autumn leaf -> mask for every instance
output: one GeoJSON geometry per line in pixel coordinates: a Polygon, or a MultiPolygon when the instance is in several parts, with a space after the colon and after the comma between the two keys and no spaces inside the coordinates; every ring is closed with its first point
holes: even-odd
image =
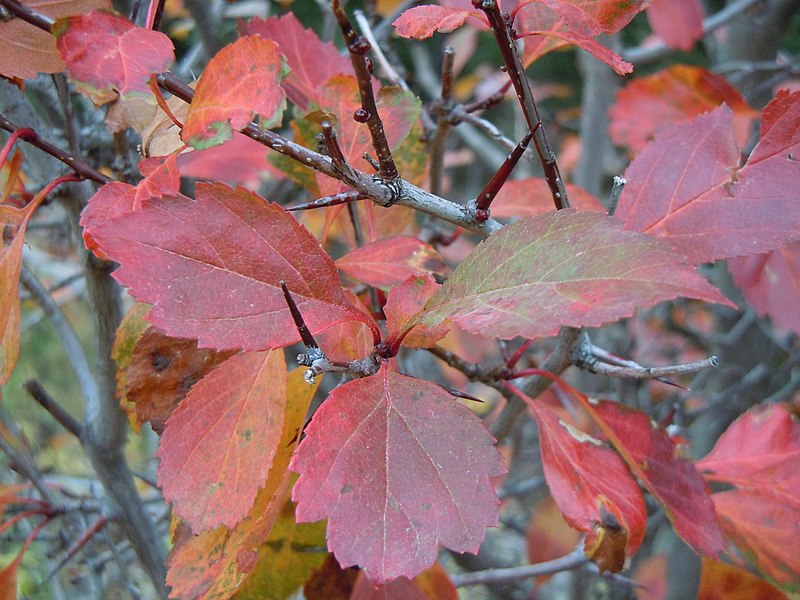
{"type": "Polygon", "coordinates": [[[426,596],[413,581],[405,577],[400,577],[385,584],[375,586],[367,577],[363,570],[356,582],[350,600],[429,600],[426,596]]]}
{"type": "Polygon", "coordinates": [[[301,473],[293,492],[299,522],[328,518],[328,544],[342,566],[360,565],[374,583],[382,584],[401,576],[412,577],[434,563],[439,543],[457,552],[475,552],[484,537],[486,527],[497,524],[497,498],[489,479],[506,471],[499,454],[479,418],[435,384],[399,374],[384,364],[376,375],[352,381],[334,389],[310,422],[290,468],[301,473]]]}
{"type": "Polygon", "coordinates": [[[800,477],[796,468],[800,455],[800,427],[796,419],[796,406],[784,404],[755,407],[736,420],[719,439],[713,450],[697,464],[709,481],[734,485],[735,489],[714,494],[713,499],[726,532],[763,572],[781,585],[790,585],[794,591],[800,588],[800,562],[791,539],[796,536],[795,526],[800,520],[800,477]]]}
{"type": "Polygon", "coordinates": [[[336,261],[336,267],[358,280],[373,286],[386,288],[399,284],[412,275],[421,275],[443,274],[446,269],[445,263],[433,247],[415,237],[409,236],[397,236],[376,240],[352,251],[336,261]]]}
{"type": "Polygon", "coordinates": [[[800,101],[800,92],[781,91],[763,111],[760,139],[744,166],[738,169],[739,155],[731,129],[731,110],[724,106],[689,122],[663,129],[627,169],[625,175],[628,182],[622,194],[616,214],[629,230],[645,232],[665,240],[694,264],[771,250],[800,237],[800,209],[794,189],[800,173],[800,101]]]}
{"type": "Polygon", "coordinates": [[[261,350],[289,345],[300,340],[279,283],[285,281],[313,334],[337,323],[355,319],[370,324],[368,318],[350,303],[341,286],[333,262],[310,233],[282,208],[242,188],[232,189],[222,184],[200,183],[194,200],[182,196],[147,199],[139,209],[92,229],[92,234],[101,251],[122,265],[113,275],[140,301],[155,305],[148,317],[149,321],[173,337],[197,338],[200,346],[224,349],[261,350]]]}
{"type": "Polygon", "coordinates": [[[59,180],[55,180],[23,208],[18,208],[8,205],[0,205],[0,224],[2,228],[2,246],[0,246],[0,388],[7,383],[16,365],[19,353],[21,307],[18,289],[22,263],[22,254],[26,229],[32,215],[59,180]]]}
{"type": "MultiPolygon", "coordinates": [[[[539,214],[552,212],[554,208],[553,197],[545,179],[538,177],[532,177],[507,181],[495,198],[491,206],[491,216],[495,218],[505,218],[524,217],[539,214]]],[[[584,211],[606,212],[603,205],[596,197],[578,186],[571,184],[565,184],[571,207],[584,211]]]]}
{"type": "MultiPolygon", "coordinates": [[[[9,78],[18,77],[24,79],[35,78],[38,73],[57,73],[64,70],[65,66],[56,47],[56,39],[50,34],[19,19],[12,19],[0,21],[0,74],[9,78]]],[[[98,9],[112,10],[111,0],[20,0],[22,5],[54,19],[72,16],[98,9]]]]}
{"type": "Polygon", "coordinates": [[[740,143],[746,143],[752,121],[758,114],[725,78],[700,67],[689,65],[673,65],[654,74],[632,80],[617,92],[616,101],[609,111],[609,134],[615,144],[626,146],[634,152],[641,152],[660,129],[668,125],[683,122],[713,109],[724,103],[733,110],[733,125],[736,138],[740,143]]]}
{"type": "Polygon", "coordinates": [[[592,212],[579,212],[569,209],[522,219],[502,229],[483,242],[458,266],[445,284],[428,302],[418,318],[422,324],[433,325],[447,318],[472,333],[506,339],[521,336],[529,338],[556,334],[561,326],[594,326],[631,315],[634,309],[683,295],[724,303],[723,298],[676,255],[653,238],[622,231],[620,224],[616,219],[592,212]]]}
{"type": "Polygon", "coordinates": [[[286,366],[281,351],[264,353],[257,352],[240,354],[225,361],[193,386],[183,401],[168,419],[156,455],[160,460],[158,482],[167,501],[174,503],[174,512],[188,523],[194,532],[207,530],[222,524],[231,529],[244,517],[252,506],[258,489],[263,486],[275,455],[283,424],[286,396],[286,366]]]}
{"type": "Polygon", "coordinates": [[[337,74],[352,75],[353,71],[349,58],[343,56],[332,42],[323,42],[313,30],[304,28],[293,13],[288,13],[279,17],[271,17],[267,19],[254,18],[240,23],[239,30],[242,35],[258,35],[277,44],[289,67],[289,74],[280,82],[288,98],[303,111],[307,110],[311,101],[321,104],[326,100],[320,93],[321,86],[337,74]]]}
{"type": "Polygon", "coordinates": [[[272,467],[263,489],[259,490],[254,504],[245,518],[231,530],[221,526],[194,536],[185,528],[184,534],[177,540],[167,560],[168,571],[166,583],[172,588],[171,597],[189,600],[210,600],[214,598],[228,598],[240,587],[255,566],[250,560],[268,537],[289,496],[294,475],[286,470],[299,438],[310,402],[317,389],[320,379],[316,385],[309,385],[304,379],[304,368],[293,370],[288,376],[285,417],[272,467]]]}
{"type": "Polygon", "coordinates": [[[697,600],[787,600],[787,596],[763,579],[738,566],[707,559],[703,559],[702,564],[697,600]]]}
{"type": "Polygon", "coordinates": [[[447,334],[449,327],[443,323],[428,327],[414,323],[414,318],[441,286],[434,281],[430,276],[411,276],[400,284],[390,289],[384,309],[386,317],[387,342],[394,347],[400,340],[404,346],[417,348],[431,346],[447,334]]]}
{"type": "Polygon", "coordinates": [[[100,105],[115,99],[136,94],[150,96],[148,82],[151,75],[168,70],[174,61],[174,50],[171,40],[163,33],[138,27],[123,17],[107,11],[94,11],[87,14],[69,17],[55,22],[54,33],[57,39],[57,47],[71,77],[80,91],[90,97],[95,104],[100,105]]]}
{"type": "Polygon", "coordinates": [[[796,310],[800,302],[800,241],[782,245],[771,252],[732,259],[728,260],[728,267],[735,283],[741,290],[746,300],[760,316],[769,316],[775,325],[800,333],[800,311],[796,310]]]}
{"type": "Polygon", "coordinates": [[[572,395],[578,398],[593,420],[642,484],[663,507],[676,532],[695,552],[704,557],[716,557],[728,546],[719,526],[712,501],[702,477],[691,461],[680,455],[675,443],[666,432],[655,427],[645,413],[616,402],[603,400],[590,405],[586,397],[573,390],[572,395]]]}
{"type": "MultiPolygon", "coordinates": [[[[525,536],[528,562],[532,564],[552,560],[567,555],[574,550],[581,536],[577,530],[567,524],[551,495],[548,494],[536,502],[532,509],[525,536]]],[[[551,576],[541,576],[536,578],[536,584],[540,585],[549,580],[551,576]]]]}
{"type": "Polygon", "coordinates": [[[648,21],[654,33],[670,48],[688,51],[703,37],[703,9],[697,0],[655,0],[647,5],[646,12],[648,21]]]}
{"type": "Polygon", "coordinates": [[[198,349],[196,340],[169,337],[151,325],[141,336],[134,346],[125,378],[124,399],[131,407],[131,412],[138,424],[149,422],[156,433],[162,433],[167,420],[195,383],[217,366],[232,356],[234,351],[217,352],[210,349],[198,349]]]}
{"type": "Polygon", "coordinates": [[[256,35],[241,38],[224,48],[212,58],[202,73],[180,137],[191,147],[202,149],[217,145],[231,138],[234,130],[243,130],[255,117],[261,127],[269,128],[279,124],[286,106],[285,94],[279,83],[286,74],[286,66],[276,43],[256,35]]]}
{"type": "Polygon", "coordinates": [[[626,556],[633,556],[641,544],[645,533],[647,515],[642,495],[628,468],[617,453],[608,445],[558,419],[557,415],[546,406],[514,390],[523,398],[536,419],[539,432],[543,470],[551,495],[567,523],[588,535],[585,546],[588,557],[596,561],[601,569],[619,572],[624,565],[626,556]],[[622,543],[614,548],[607,544],[614,534],[622,543]]]}
{"type": "Polygon", "coordinates": [[[419,40],[431,37],[435,32],[446,33],[452,32],[465,24],[470,17],[486,24],[486,20],[483,12],[472,9],[433,5],[423,5],[410,8],[404,11],[393,23],[399,36],[406,38],[411,38],[419,40]]]}
{"type": "Polygon", "coordinates": [[[266,541],[258,549],[257,562],[242,586],[233,597],[233,600],[282,600],[290,598],[302,585],[315,570],[320,567],[328,555],[325,537],[325,523],[295,523],[294,504],[288,501],[281,510],[279,517],[275,522],[266,541]]]}

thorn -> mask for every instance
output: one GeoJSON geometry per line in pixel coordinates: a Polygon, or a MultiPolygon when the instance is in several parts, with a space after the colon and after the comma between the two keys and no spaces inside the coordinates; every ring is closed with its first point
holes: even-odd
{"type": "Polygon", "coordinates": [[[485,403],[484,401],[474,396],[451,387],[440,384],[437,385],[455,397],[470,400],[481,403],[485,403]]]}
{"type": "Polygon", "coordinates": [[[284,280],[279,282],[282,289],[288,306],[295,324],[303,342],[306,347],[312,349],[318,349],[319,347],[316,341],[306,325],[302,316],[284,280]]]}
{"type": "Polygon", "coordinates": [[[289,212],[337,206],[339,205],[366,199],[369,197],[359,192],[350,190],[352,191],[342,192],[329,196],[322,197],[318,199],[286,208],[289,212]]]}

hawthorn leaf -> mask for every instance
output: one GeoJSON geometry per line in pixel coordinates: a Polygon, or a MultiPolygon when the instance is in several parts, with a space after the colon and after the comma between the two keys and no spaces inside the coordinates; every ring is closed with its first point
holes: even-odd
{"type": "Polygon", "coordinates": [[[643,498],[638,485],[620,456],[608,445],[562,422],[554,412],[544,405],[525,396],[526,401],[536,420],[539,432],[543,471],[551,494],[566,522],[587,535],[586,545],[587,555],[596,560],[601,570],[621,571],[627,556],[633,556],[643,541],[646,527],[647,515],[643,498]],[[591,555],[598,550],[590,546],[601,530],[601,539],[608,540],[610,535],[606,530],[613,531],[623,542],[610,553],[600,551],[596,557],[591,555]]]}
{"type": "Polygon", "coordinates": [[[280,54],[277,43],[257,35],[249,35],[241,38],[224,48],[211,59],[201,75],[180,137],[189,145],[197,149],[203,149],[220,144],[232,138],[234,130],[243,130],[255,117],[261,127],[268,128],[280,124],[286,105],[286,96],[279,84],[287,72],[286,61],[280,54]]]}
{"type": "Polygon", "coordinates": [[[464,25],[470,17],[486,23],[484,13],[478,10],[454,7],[433,5],[422,5],[407,9],[392,23],[401,37],[421,40],[431,37],[435,32],[448,33],[464,25]]]}
{"type": "Polygon", "coordinates": [[[755,407],[737,419],[721,436],[710,453],[698,463],[707,480],[733,485],[735,489],[715,494],[713,498],[725,530],[740,548],[748,554],[763,572],[782,585],[800,582],[800,561],[789,538],[796,535],[796,525],[800,520],[800,476],[796,469],[800,456],[800,425],[796,420],[797,410],[795,405],[775,404],[755,407]]]}
{"type": "Polygon", "coordinates": [[[430,276],[422,276],[412,275],[399,285],[390,289],[384,308],[384,313],[386,317],[387,341],[390,345],[395,345],[400,339],[403,346],[418,348],[431,346],[447,334],[449,327],[444,323],[429,327],[414,323],[414,318],[441,286],[434,281],[430,276]]]}
{"type": "Polygon", "coordinates": [[[654,33],[670,48],[688,51],[703,37],[703,9],[697,0],[654,0],[647,5],[646,13],[648,21],[654,33]]]}
{"type": "Polygon", "coordinates": [[[604,214],[566,210],[524,218],[502,229],[482,242],[456,269],[444,285],[428,302],[418,317],[420,323],[430,326],[448,318],[471,333],[505,339],[521,336],[528,338],[553,335],[564,325],[577,327],[600,325],[632,314],[635,308],[647,306],[679,296],[686,296],[714,302],[725,302],[724,298],[665,245],[651,237],[623,231],[621,222],[604,214]]]}
{"type": "Polygon", "coordinates": [[[120,401],[120,407],[127,416],[132,429],[138,434],[141,429],[141,424],[135,413],[135,406],[127,401],[126,397],[127,381],[127,373],[131,363],[134,349],[142,335],[149,325],[145,319],[151,307],[142,303],[135,303],[124,316],[117,329],[111,353],[111,357],[116,367],[116,393],[120,401]]]}
{"type": "Polygon", "coordinates": [[[166,583],[172,588],[171,597],[189,600],[206,600],[228,598],[240,587],[255,565],[251,560],[261,544],[267,539],[289,496],[295,476],[286,470],[300,435],[308,408],[321,380],[310,386],[304,379],[305,368],[293,370],[288,376],[285,419],[270,472],[263,489],[258,491],[254,504],[245,518],[231,530],[222,526],[193,536],[187,527],[182,527],[167,561],[168,571],[166,583]]]}
{"type": "Polygon", "coordinates": [[[790,329],[800,334],[800,311],[796,310],[800,302],[800,241],[785,244],[769,253],[729,259],[728,266],[734,281],[741,290],[746,300],[760,316],[769,316],[776,325],[790,329]]]}
{"type": "Polygon", "coordinates": [[[634,152],[641,152],[659,129],[667,125],[682,122],[711,110],[724,103],[733,110],[733,125],[737,140],[741,143],[746,143],[752,120],[759,115],[726,79],[701,67],[689,65],[673,65],[654,74],[633,80],[616,93],[616,101],[609,111],[609,134],[615,144],[627,147],[634,152]]]}
{"type": "Polygon", "coordinates": [[[123,398],[131,407],[131,415],[139,425],[148,421],[157,433],[162,433],[167,420],[192,387],[196,383],[213,369],[233,355],[233,351],[216,352],[210,349],[198,349],[196,340],[170,337],[151,325],[141,336],[134,346],[127,372],[123,398]]]}
{"type": "Polygon", "coordinates": [[[182,153],[178,158],[178,164],[181,175],[203,181],[207,180],[221,181],[233,186],[241,185],[254,191],[258,190],[266,179],[272,174],[282,175],[269,161],[270,150],[255,140],[239,132],[234,132],[233,138],[217,146],[213,146],[204,150],[195,150],[182,153]]]}
{"type": "Polygon", "coordinates": [[[240,24],[238,30],[243,35],[258,35],[277,44],[288,65],[289,73],[281,82],[288,98],[303,111],[307,110],[311,101],[321,104],[326,100],[319,93],[322,85],[334,76],[339,74],[352,75],[354,70],[348,57],[342,55],[332,42],[323,42],[313,30],[304,28],[294,14],[290,12],[282,16],[265,19],[254,18],[240,24]]]}
{"type": "Polygon", "coordinates": [[[150,96],[148,81],[152,75],[169,69],[175,58],[173,45],[170,39],[163,33],[138,27],[123,17],[107,11],[99,10],[89,13],[65,18],[56,22],[53,32],[57,39],[56,45],[71,77],[80,91],[88,96],[97,106],[118,98],[136,94],[150,96]]]}
{"type": "Polygon", "coordinates": [[[0,248],[0,388],[7,383],[16,365],[19,354],[21,308],[18,286],[21,269],[25,232],[31,216],[45,198],[45,194],[40,193],[22,209],[7,205],[0,205],[0,226],[2,226],[2,244],[0,248]]]}
{"type": "Polygon", "coordinates": [[[336,266],[347,274],[358,280],[373,286],[386,288],[399,284],[412,275],[420,275],[443,274],[447,268],[443,260],[432,246],[412,236],[395,236],[374,241],[353,250],[336,261],[336,266]]]}
{"type": "Polygon", "coordinates": [[[258,549],[257,562],[239,590],[232,596],[233,600],[289,600],[315,570],[320,567],[327,557],[324,522],[310,523],[296,523],[293,503],[287,502],[281,510],[278,518],[275,522],[266,541],[258,549]]]}
{"type": "Polygon", "coordinates": [[[313,417],[290,467],[301,474],[292,493],[299,523],[328,518],[328,544],[342,566],[360,565],[372,582],[380,585],[398,577],[413,577],[434,563],[439,543],[457,552],[476,552],[485,534],[485,527],[497,525],[498,499],[489,479],[506,472],[502,460],[481,420],[436,384],[399,374],[384,363],[376,375],[349,382],[334,389],[313,417]]]}
{"type": "Polygon", "coordinates": [[[438,560],[429,568],[418,575],[412,580],[416,587],[420,590],[428,600],[459,600],[458,592],[446,571],[438,560]]]}
{"type": "Polygon", "coordinates": [[[155,305],[147,319],[172,337],[198,338],[200,348],[262,350],[290,345],[300,340],[280,286],[280,280],[286,282],[311,332],[317,333],[337,323],[354,320],[371,324],[366,315],[353,306],[342,288],[333,262],[310,233],[285,210],[242,188],[233,189],[220,183],[199,183],[195,200],[182,196],[146,199],[139,209],[92,229],[92,235],[102,253],[122,264],[113,274],[137,300],[155,305]]]}
{"type": "MultiPolygon", "coordinates": [[[[54,36],[20,19],[11,19],[0,23],[0,74],[8,78],[32,79],[39,73],[57,73],[64,70],[65,66],[56,47],[56,40],[54,36]]],[[[111,0],[20,0],[21,4],[37,12],[55,19],[76,15],[99,9],[112,10],[111,0]]]]}
{"type": "Polygon", "coordinates": [[[643,232],[664,239],[694,264],[773,250],[782,244],[800,239],[800,207],[795,192],[795,184],[800,176],[800,100],[800,92],[781,91],[763,111],[761,136],[745,165],[737,170],[739,155],[731,128],[731,110],[724,106],[686,123],[665,128],[625,171],[627,181],[615,215],[625,222],[626,229],[643,232]]]}
{"type": "Polygon", "coordinates": [[[344,569],[338,564],[333,554],[329,554],[322,566],[306,581],[303,587],[303,595],[306,600],[349,600],[360,572],[358,568],[353,567],[344,569]]]}
{"type": "Polygon", "coordinates": [[[428,598],[419,588],[415,582],[405,577],[400,577],[382,585],[375,586],[362,570],[355,584],[350,600],[428,600],[428,598]]]}
{"type": "MultiPolygon", "coordinates": [[[[545,179],[538,177],[530,177],[521,179],[507,181],[495,198],[491,205],[491,216],[495,218],[505,218],[522,217],[551,212],[555,209],[552,194],[545,179]]],[[[571,207],[585,211],[605,212],[603,205],[597,198],[577,185],[565,184],[571,207]]]]}
{"type": "Polygon", "coordinates": [[[719,525],[712,500],[702,477],[691,461],[681,456],[674,442],[666,432],[655,427],[645,413],[615,402],[603,400],[591,407],[587,401],[582,402],[583,407],[590,406],[589,414],[643,485],[663,507],[676,532],[695,552],[704,557],[715,558],[727,547],[727,543],[719,525]]]}
{"type": "Polygon", "coordinates": [[[282,351],[241,353],[222,363],[195,384],[167,421],[156,456],[160,459],[157,478],[166,501],[174,503],[174,512],[188,523],[194,532],[207,530],[222,524],[231,529],[247,514],[266,478],[277,450],[283,423],[286,398],[286,367],[282,351]]]}
{"type": "Polygon", "coordinates": [[[744,569],[734,565],[703,558],[697,600],[787,600],[787,596],[768,582],[744,569]]]}

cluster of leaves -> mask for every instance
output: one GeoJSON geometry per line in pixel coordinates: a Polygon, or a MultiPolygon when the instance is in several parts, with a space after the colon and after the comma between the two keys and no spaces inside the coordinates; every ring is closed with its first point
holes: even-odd
{"type": "MultiPolygon", "coordinates": [[[[113,275],[139,303],[120,326],[115,356],[120,368],[120,392],[134,427],[149,421],[160,433],[158,483],[179,520],[166,580],[176,598],[218,598],[243,593],[270,570],[267,540],[323,545],[321,530],[292,527],[291,498],[297,522],[327,521],[327,546],[342,567],[358,565],[364,573],[353,597],[372,597],[368,580],[405,599],[452,593],[434,566],[440,544],[456,552],[475,552],[498,517],[497,481],[507,468],[482,420],[440,385],[399,372],[398,352],[432,346],[452,329],[503,340],[552,336],[564,327],[594,327],[632,315],[636,309],[679,297],[730,305],[725,296],[696,272],[700,264],[725,258],[748,301],[780,324],[800,331],[795,298],[771,292],[797,269],[800,216],[795,190],[800,177],[800,94],[781,90],[760,115],[760,138],[744,160],[738,144],[758,114],[722,79],[699,68],[676,67],[626,85],[612,114],[611,136],[637,154],[624,174],[627,182],[614,217],[600,211],[601,203],[581,190],[577,208],[554,211],[543,180],[519,180],[504,187],[492,214],[518,218],[480,242],[451,273],[434,246],[419,239],[412,211],[399,205],[381,213],[364,204],[353,211],[368,227],[368,241],[355,233],[341,204],[302,219],[248,189],[219,182],[231,175],[212,163],[215,156],[239,157],[246,167],[289,178],[317,198],[350,192],[347,179],[301,166],[296,148],[316,149],[321,126],[334,131],[341,162],[357,172],[372,173],[373,138],[363,113],[363,90],[352,63],[290,15],[240,23],[238,39],[209,60],[189,103],[163,99],[157,85],[174,60],[172,41],[162,33],[135,25],[101,1],[68,3],[75,12],[52,14],[51,35],[18,20],[2,24],[2,38],[40,47],[41,63],[18,51],[0,73],[19,78],[65,69],[78,90],[98,105],[110,103],[108,124],[141,132],[148,155],[139,165],[143,178],[137,185],[114,181],[101,186],[82,214],[83,240],[98,257],[120,263],[113,275]],[[304,428],[317,373],[336,369],[359,375],[330,392],[304,428]],[[309,369],[287,369],[283,349],[303,341],[309,369]],[[286,121],[294,138],[262,146],[252,139],[286,121]],[[200,173],[210,181],[198,184],[193,198],[180,193],[180,176],[200,173]],[[329,254],[334,237],[350,246],[336,261],[329,254]]],[[[584,552],[604,570],[619,571],[643,543],[647,518],[642,487],[662,506],[680,537],[712,566],[724,555],[745,556],[774,583],[796,592],[800,565],[790,551],[791,524],[800,521],[800,490],[790,468],[800,451],[796,406],[785,404],[751,411],[733,425],[704,460],[694,464],[678,443],[641,411],[558,384],[581,408],[581,419],[530,397],[509,382],[521,376],[549,373],[506,369],[507,395],[526,401],[538,425],[545,476],[555,503],[569,525],[585,534],[584,552]],[[734,488],[711,495],[708,484],[719,482],[734,488]]],[[[566,43],[582,47],[622,74],[632,66],[593,38],[620,30],[644,7],[642,2],[545,1],[508,7],[524,40],[523,65],[566,43]]],[[[21,208],[8,204],[13,176],[4,194],[0,374],[5,384],[17,360],[20,310],[16,291],[26,224],[49,189],[21,208]]],[[[423,183],[425,175],[418,97],[371,80],[388,146],[405,182],[423,183]]],[[[420,39],[473,22],[488,26],[483,6],[451,1],[408,9],[395,22],[398,35],[420,39]]],[[[321,564],[321,556],[302,567],[308,573],[321,564]]]]}

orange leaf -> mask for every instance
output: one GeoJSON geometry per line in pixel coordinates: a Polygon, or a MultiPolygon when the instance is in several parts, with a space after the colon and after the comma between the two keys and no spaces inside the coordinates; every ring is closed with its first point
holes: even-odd
{"type": "Polygon", "coordinates": [[[786,600],[786,595],[763,579],[739,567],[705,558],[702,563],[701,577],[698,591],[697,600],[786,600]]]}

